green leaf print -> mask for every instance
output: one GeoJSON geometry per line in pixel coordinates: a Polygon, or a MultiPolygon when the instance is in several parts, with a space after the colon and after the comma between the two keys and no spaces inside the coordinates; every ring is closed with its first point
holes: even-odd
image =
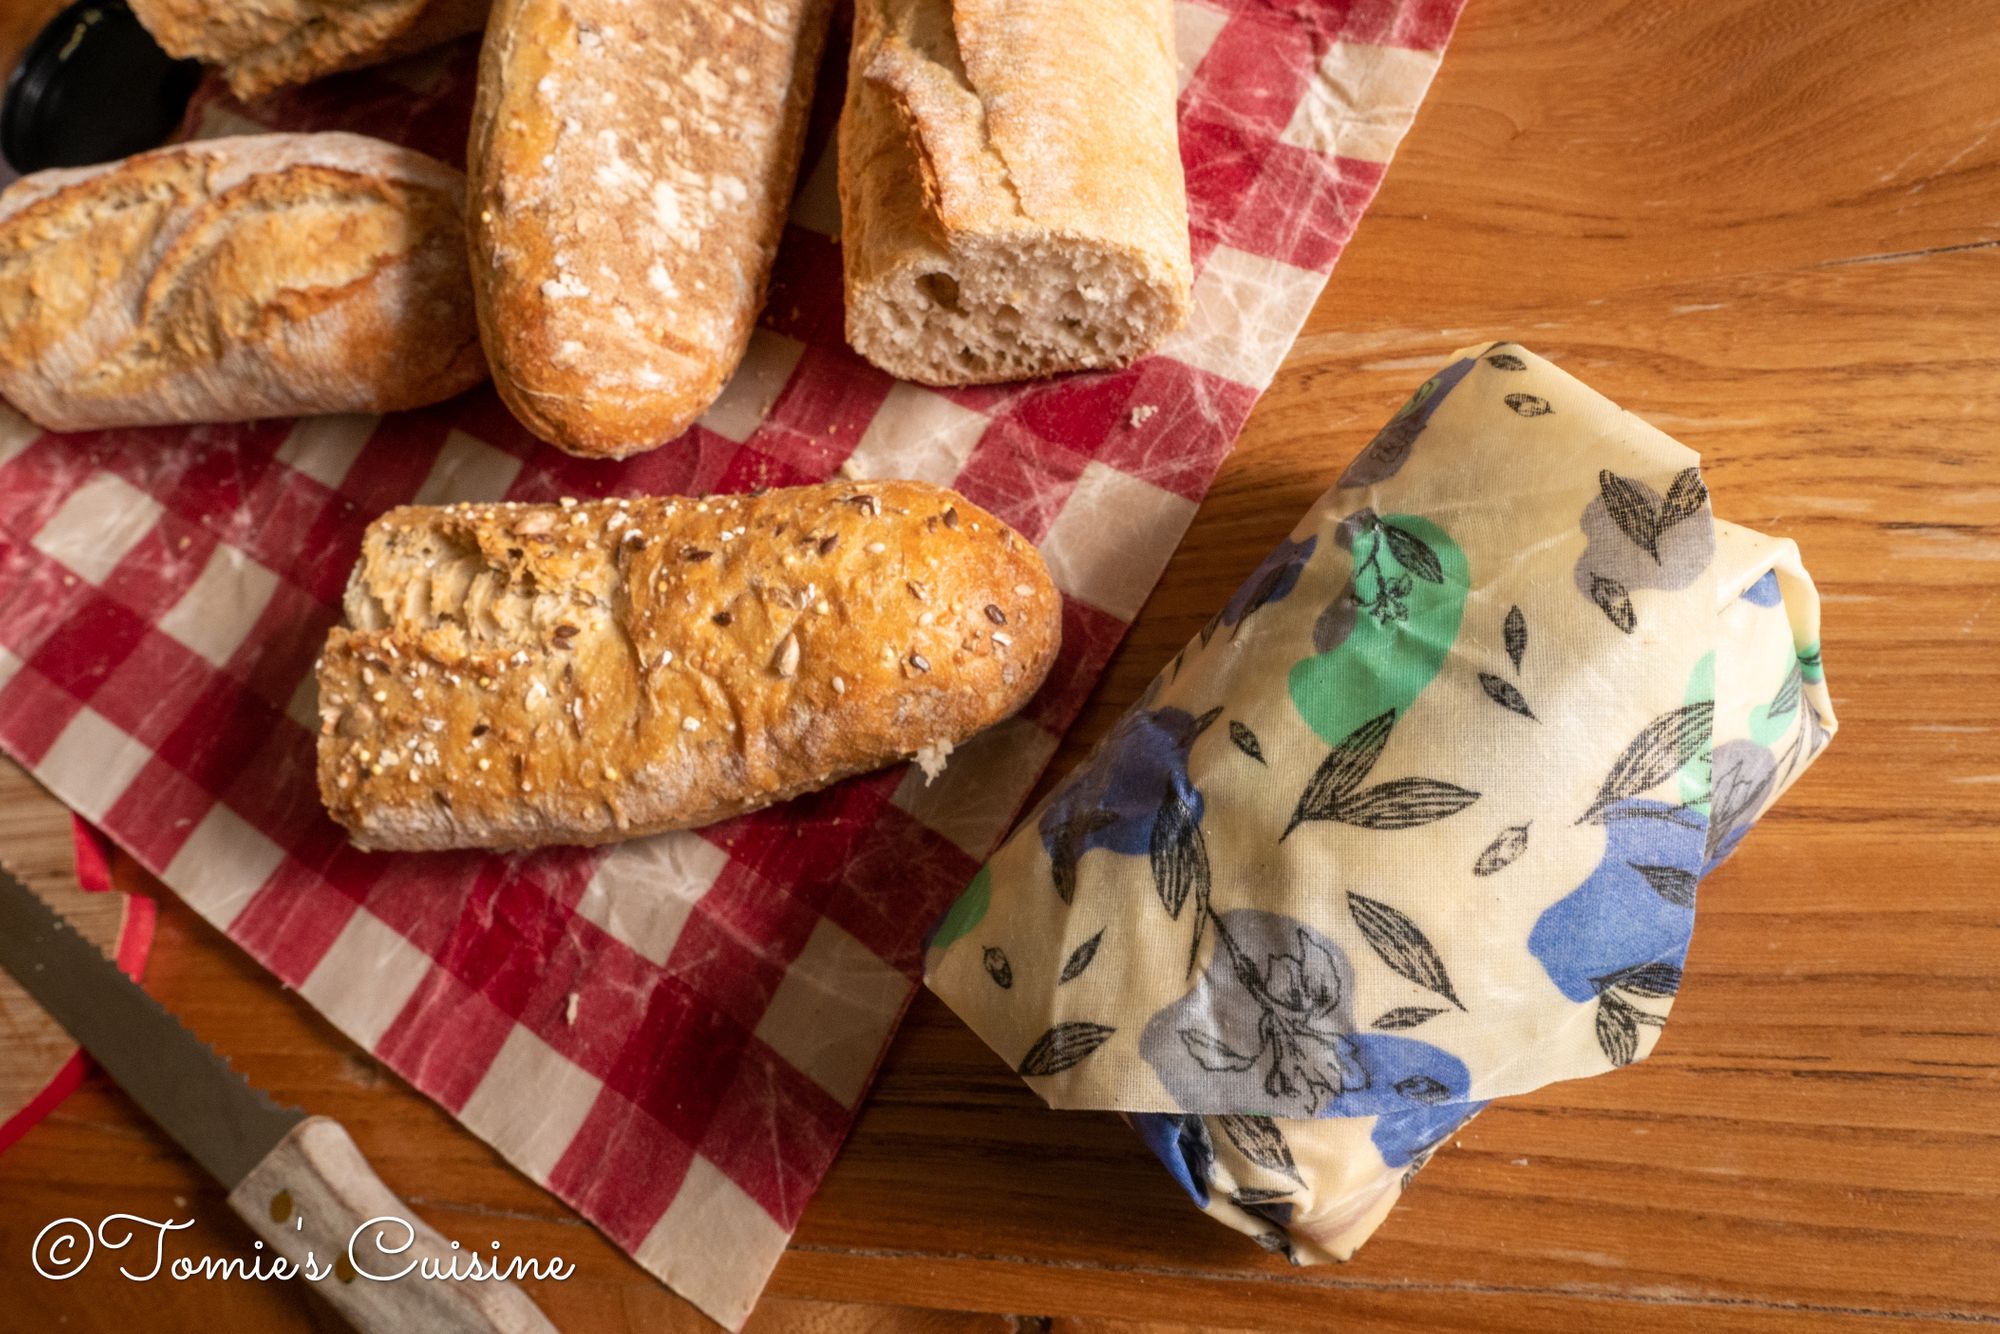
{"type": "MultiPolygon", "coordinates": [[[[1712,754],[1706,749],[1688,759],[1679,772],[1680,799],[1683,805],[1706,816],[1709,810],[1712,779],[1712,754]]],[[[1713,701],[1715,697],[1715,653],[1711,651],[1698,660],[1690,676],[1683,701],[1689,705],[1704,701],[1713,701]]]]}
{"type": "Polygon", "coordinates": [[[1359,603],[1351,630],[1328,651],[1304,658],[1293,667],[1288,680],[1292,701],[1310,726],[1329,745],[1337,744],[1370,719],[1406,710],[1440,670],[1461,625],[1469,583],[1468,563],[1462,549],[1436,524],[1415,515],[1388,515],[1361,525],[1353,540],[1354,579],[1344,595],[1359,603]]]}
{"type": "Polygon", "coordinates": [[[966,889],[953,904],[939,924],[931,941],[931,948],[942,948],[954,943],[972,931],[986,915],[990,904],[991,886],[990,868],[983,865],[966,889]]]}

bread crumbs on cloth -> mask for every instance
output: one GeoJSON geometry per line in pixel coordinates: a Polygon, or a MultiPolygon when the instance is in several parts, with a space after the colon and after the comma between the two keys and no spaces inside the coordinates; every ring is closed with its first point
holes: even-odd
{"type": "Polygon", "coordinates": [[[949,756],[954,748],[950,740],[938,739],[927,744],[914,754],[913,759],[925,775],[927,788],[944,770],[949,756]]]}

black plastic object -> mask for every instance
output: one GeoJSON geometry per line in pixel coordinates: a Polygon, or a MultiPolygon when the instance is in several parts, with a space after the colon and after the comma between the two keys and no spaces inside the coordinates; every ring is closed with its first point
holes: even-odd
{"type": "Polygon", "coordinates": [[[0,112],[0,151],[15,170],[25,173],[53,167],[85,165],[119,158],[163,143],[177,127],[201,75],[198,61],[173,59],[162,50],[122,0],[80,0],[61,11],[35,38],[8,80],[0,112]]]}

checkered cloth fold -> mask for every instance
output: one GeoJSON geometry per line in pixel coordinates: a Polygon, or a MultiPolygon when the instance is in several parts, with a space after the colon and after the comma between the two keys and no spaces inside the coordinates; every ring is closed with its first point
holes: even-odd
{"type": "MultiPolygon", "coordinates": [[[[1177,4],[1181,123],[1196,271],[1192,322],[1157,354],[1124,371],[942,393],[891,380],[844,346],[830,114],[839,88],[826,87],[764,318],[739,374],[679,442],[620,464],[577,460],[535,443],[486,388],[426,410],[390,415],[49,436],[0,408],[0,744],[332,1021],[719,1322],[743,1322],[847,1130],[920,972],[922,933],[998,841],[1156,580],[1248,413],[1312,306],[1428,86],[1462,0],[1232,0],[1177,4]],[[313,666],[368,520],[396,503],[737,490],[820,480],[844,468],[850,476],[919,478],[955,487],[1038,542],[1065,595],[1063,657],[1025,713],[960,749],[939,781],[892,769],[717,826],[598,849],[520,854],[363,855],[322,813],[315,790],[313,666]]],[[[343,127],[461,158],[475,49],[466,42],[384,69],[340,76],[243,109],[210,90],[195,110],[198,134],[343,127]]]]}

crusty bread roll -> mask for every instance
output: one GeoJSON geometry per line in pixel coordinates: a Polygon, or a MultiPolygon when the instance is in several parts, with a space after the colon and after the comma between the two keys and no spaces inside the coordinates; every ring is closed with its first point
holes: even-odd
{"type": "Polygon", "coordinates": [[[351,134],[285,134],[209,140],[157,150],[115,164],[31,174],[0,194],[0,394],[44,428],[59,430],[410,408],[448,398],[484,379],[464,246],[461,174],[426,156],[351,134]]]}
{"type": "Polygon", "coordinates": [[[386,61],[480,29],[492,0],[128,0],[135,15],[168,54],[220,67],[233,94],[247,100],[280,87],[306,82],[324,75],[386,61]]]}
{"type": "Polygon", "coordinates": [[[859,0],[839,146],[848,339],[858,352],[894,375],[938,386],[991,382],[1130,363],[1186,320],[1192,276],[1184,184],[1177,144],[1175,55],[1169,0],[859,0]]]}
{"type": "Polygon", "coordinates": [[[397,508],[370,526],[345,602],[350,627],[332,630],[319,667],[319,782],[326,807],[364,849],[419,849],[588,844],[710,823],[912,755],[934,764],[955,744],[1019,709],[1041,683],[1060,643],[1060,600],[1038,552],[1005,524],[951,492],[911,481],[798,487],[754,496],[397,508]]]}
{"type": "Polygon", "coordinates": [[[759,311],[791,194],[830,0],[760,0],[755,6],[675,0],[633,6],[622,0],[498,0],[482,55],[471,142],[471,231],[481,327],[496,384],[509,407],[537,435],[576,455],[623,457],[658,445],[682,432],[713,400],[740,360],[759,311]]]}

